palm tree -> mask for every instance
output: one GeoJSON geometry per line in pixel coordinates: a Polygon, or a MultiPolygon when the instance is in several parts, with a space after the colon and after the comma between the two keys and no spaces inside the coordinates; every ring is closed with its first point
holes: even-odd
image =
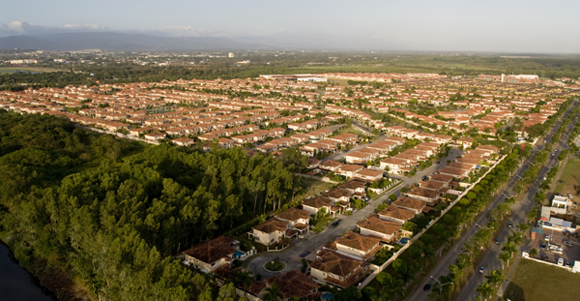
{"type": "Polygon", "coordinates": [[[503,271],[499,270],[495,270],[487,276],[485,276],[489,283],[490,283],[493,285],[497,285],[501,283],[505,280],[505,276],[503,275],[503,271]]]}
{"type": "Polygon", "coordinates": [[[514,245],[514,247],[523,243],[524,241],[523,235],[522,232],[513,232],[512,230],[512,234],[509,238],[508,236],[508,242],[512,242],[514,245]]]}
{"type": "Polygon", "coordinates": [[[234,281],[235,283],[242,284],[244,293],[244,297],[247,297],[247,286],[251,284],[253,280],[254,279],[250,276],[250,272],[246,271],[244,271],[240,269],[241,270],[235,270],[234,275],[234,281]]]}
{"type": "Polygon", "coordinates": [[[476,290],[482,297],[483,295],[484,300],[487,300],[487,298],[489,295],[490,297],[493,292],[492,286],[491,286],[489,282],[487,282],[479,286],[478,287],[476,290]]]}
{"type": "Polygon", "coordinates": [[[526,223],[521,223],[518,225],[518,229],[521,233],[525,234],[530,228],[530,226],[526,223]]]}
{"type": "Polygon", "coordinates": [[[510,260],[511,260],[511,254],[507,252],[504,252],[499,255],[499,258],[502,262],[502,269],[503,269],[508,265],[510,260]]]}
{"type": "Polygon", "coordinates": [[[266,288],[266,292],[263,298],[264,301],[277,301],[283,298],[283,296],[280,291],[280,288],[274,284],[270,287],[266,288]]]}

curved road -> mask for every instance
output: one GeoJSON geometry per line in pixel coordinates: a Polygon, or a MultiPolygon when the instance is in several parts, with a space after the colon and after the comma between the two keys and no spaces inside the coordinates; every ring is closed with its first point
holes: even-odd
{"type": "Polygon", "coordinates": [[[351,215],[338,215],[340,222],[335,228],[329,227],[323,231],[317,234],[310,234],[306,240],[295,240],[292,246],[285,250],[280,252],[274,252],[262,253],[250,261],[246,269],[256,275],[259,274],[263,277],[270,277],[280,272],[270,272],[264,269],[264,264],[269,261],[273,260],[277,257],[288,265],[287,270],[292,269],[300,269],[302,265],[300,254],[307,251],[311,253],[315,253],[314,251],[328,242],[349,231],[355,229],[358,222],[374,213],[375,208],[382,203],[387,200],[389,195],[393,193],[400,195],[400,188],[419,182],[423,176],[428,175],[445,166],[447,160],[453,160],[463,152],[459,150],[452,149],[447,157],[440,159],[440,164],[435,164],[429,167],[410,178],[399,178],[403,182],[395,188],[388,191],[378,198],[371,202],[364,208],[355,212],[351,215]]]}

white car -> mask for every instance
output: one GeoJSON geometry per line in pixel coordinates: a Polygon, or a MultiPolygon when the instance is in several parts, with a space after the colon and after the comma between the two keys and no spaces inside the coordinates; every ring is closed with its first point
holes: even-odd
{"type": "Polygon", "coordinates": [[[558,260],[557,264],[560,266],[563,266],[564,264],[564,260],[561,256],[558,260]]]}

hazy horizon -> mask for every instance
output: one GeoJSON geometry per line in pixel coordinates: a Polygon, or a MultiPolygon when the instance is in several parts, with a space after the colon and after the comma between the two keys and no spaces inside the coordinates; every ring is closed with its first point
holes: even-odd
{"type": "Polygon", "coordinates": [[[262,1],[230,1],[202,2],[174,0],[165,1],[161,4],[148,1],[116,1],[106,0],[92,3],[60,0],[52,1],[29,0],[9,3],[0,14],[0,37],[69,32],[114,32],[139,33],[178,37],[219,37],[232,39],[239,42],[258,43],[275,47],[336,50],[441,51],[512,53],[580,53],[580,18],[574,15],[580,8],[580,1],[496,1],[469,3],[462,1],[447,1],[434,3],[426,0],[401,3],[392,1],[306,1],[284,2],[262,1]]]}

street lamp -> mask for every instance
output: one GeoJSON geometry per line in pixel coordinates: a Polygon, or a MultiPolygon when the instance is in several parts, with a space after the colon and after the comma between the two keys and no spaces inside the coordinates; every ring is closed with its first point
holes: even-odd
{"type": "Polygon", "coordinates": [[[448,282],[443,284],[436,278],[431,275],[430,278],[431,278],[436,281],[439,285],[439,292],[441,296],[442,292],[442,287],[445,285],[449,284],[453,285],[453,282],[448,282]]]}

